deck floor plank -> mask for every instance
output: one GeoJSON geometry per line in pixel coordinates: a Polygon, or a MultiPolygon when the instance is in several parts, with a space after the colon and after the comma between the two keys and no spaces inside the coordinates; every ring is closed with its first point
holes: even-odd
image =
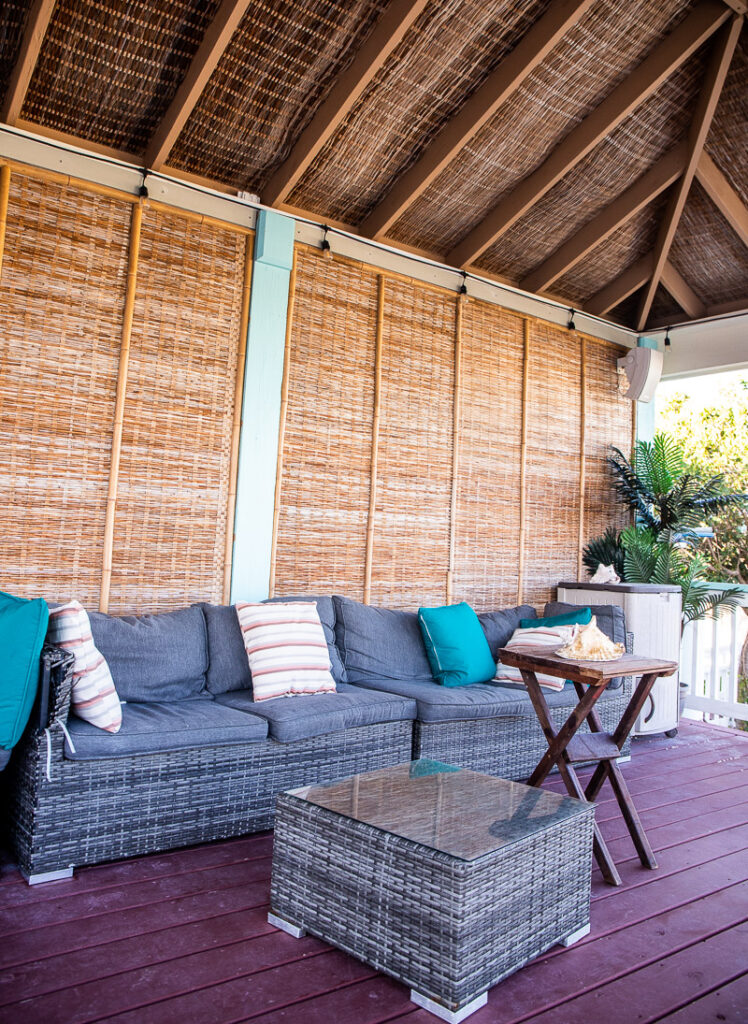
{"type": "MultiPolygon", "coordinates": [[[[6,856],[0,864],[0,1024],[114,1024],[237,1024],[245,1020],[263,1024],[434,1024],[436,1018],[412,1005],[405,987],[312,937],[294,940],[267,924],[272,836],[271,832],[79,870],[73,879],[29,889],[6,856]]],[[[660,736],[635,741],[632,761],[621,766],[660,864],[658,871],[642,869],[610,793],[603,793],[595,811],[623,877],[623,886],[613,890],[593,871],[592,933],[571,949],[554,948],[492,990],[487,1006],[470,1018],[471,1024],[658,1024],[746,1023],[748,1019],[748,977],[746,969],[748,886],[748,734],[700,723],[685,722],[675,738],[660,736]]],[[[559,778],[550,778],[549,788],[561,789],[559,778]]]]}

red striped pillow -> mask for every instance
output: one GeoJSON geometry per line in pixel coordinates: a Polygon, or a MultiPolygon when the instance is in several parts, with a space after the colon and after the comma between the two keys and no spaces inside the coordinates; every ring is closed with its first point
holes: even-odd
{"type": "MultiPolygon", "coordinates": [[[[575,627],[571,625],[565,626],[548,626],[521,628],[516,628],[510,640],[504,645],[508,649],[521,649],[525,647],[534,647],[545,646],[551,649],[555,649],[570,640],[575,627]]],[[[494,680],[499,682],[525,685],[520,670],[515,668],[503,665],[499,659],[497,663],[497,670],[494,680]]],[[[536,673],[539,684],[553,690],[559,691],[564,688],[565,680],[560,678],[540,673],[536,673]]]]}
{"type": "Polygon", "coordinates": [[[93,642],[89,618],[85,610],[78,601],[72,600],[49,611],[48,637],[51,642],[74,654],[72,696],[72,709],[76,715],[93,725],[112,733],[118,732],[122,723],[121,707],[108,664],[93,642]]]}
{"type": "Polygon", "coordinates": [[[327,644],[315,602],[303,602],[258,604],[238,602],[235,606],[252,676],[253,700],[257,702],[278,697],[335,692],[327,644]]]}

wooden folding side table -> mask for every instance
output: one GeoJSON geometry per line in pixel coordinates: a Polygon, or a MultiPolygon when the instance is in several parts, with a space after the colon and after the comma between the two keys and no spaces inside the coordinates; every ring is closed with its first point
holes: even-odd
{"type": "MultiPolygon", "coordinates": [[[[625,655],[614,661],[574,661],[559,657],[545,647],[528,647],[521,650],[501,649],[498,653],[502,663],[520,670],[536,713],[548,743],[548,749],[527,781],[530,786],[540,786],[553,766],[557,765],[570,795],[594,803],[605,779],[609,780],[643,866],[654,869],[657,863],[616,760],[658,677],[671,675],[677,668],[676,662],[625,655]],[[604,731],[595,705],[612,679],[621,676],[642,676],[613,734],[604,731]],[[554,726],[546,700],[536,676],[536,672],[572,680],[579,702],[559,730],[554,726]],[[572,766],[577,763],[597,761],[597,766],[585,789],[572,766]],[[590,734],[577,734],[585,719],[589,723],[590,734]]],[[[604,878],[609,884],[620,885],[622,880],[596,823],[593,850],[604,878]]]]}

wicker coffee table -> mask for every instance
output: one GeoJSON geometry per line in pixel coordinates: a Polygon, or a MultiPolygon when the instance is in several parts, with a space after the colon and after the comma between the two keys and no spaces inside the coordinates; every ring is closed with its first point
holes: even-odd
{"type": "Polygon", "coordinates": [[[578,800],[432,761],[420,760],[286,793],[277,798],[269,922],[295,936],[312,933],[410,986],[412,1000],[445,1020],[458,1023],[486,1002],[487,989],[556,943],[571,944],[589,931],[593,807],[578,800]]]}

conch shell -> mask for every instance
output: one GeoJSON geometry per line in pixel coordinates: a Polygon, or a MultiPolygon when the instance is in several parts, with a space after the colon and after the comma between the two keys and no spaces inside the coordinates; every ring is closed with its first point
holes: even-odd
{"type": "Polygon", "coordinates": [[[597,626],[594,615],[589,624],[576,626],[569,642],[554,652],[563,657],[575,660],[583,660],[606,661],[615,660],[625,654],[625,648],[623,644],[612,642],[597,626]]]}

